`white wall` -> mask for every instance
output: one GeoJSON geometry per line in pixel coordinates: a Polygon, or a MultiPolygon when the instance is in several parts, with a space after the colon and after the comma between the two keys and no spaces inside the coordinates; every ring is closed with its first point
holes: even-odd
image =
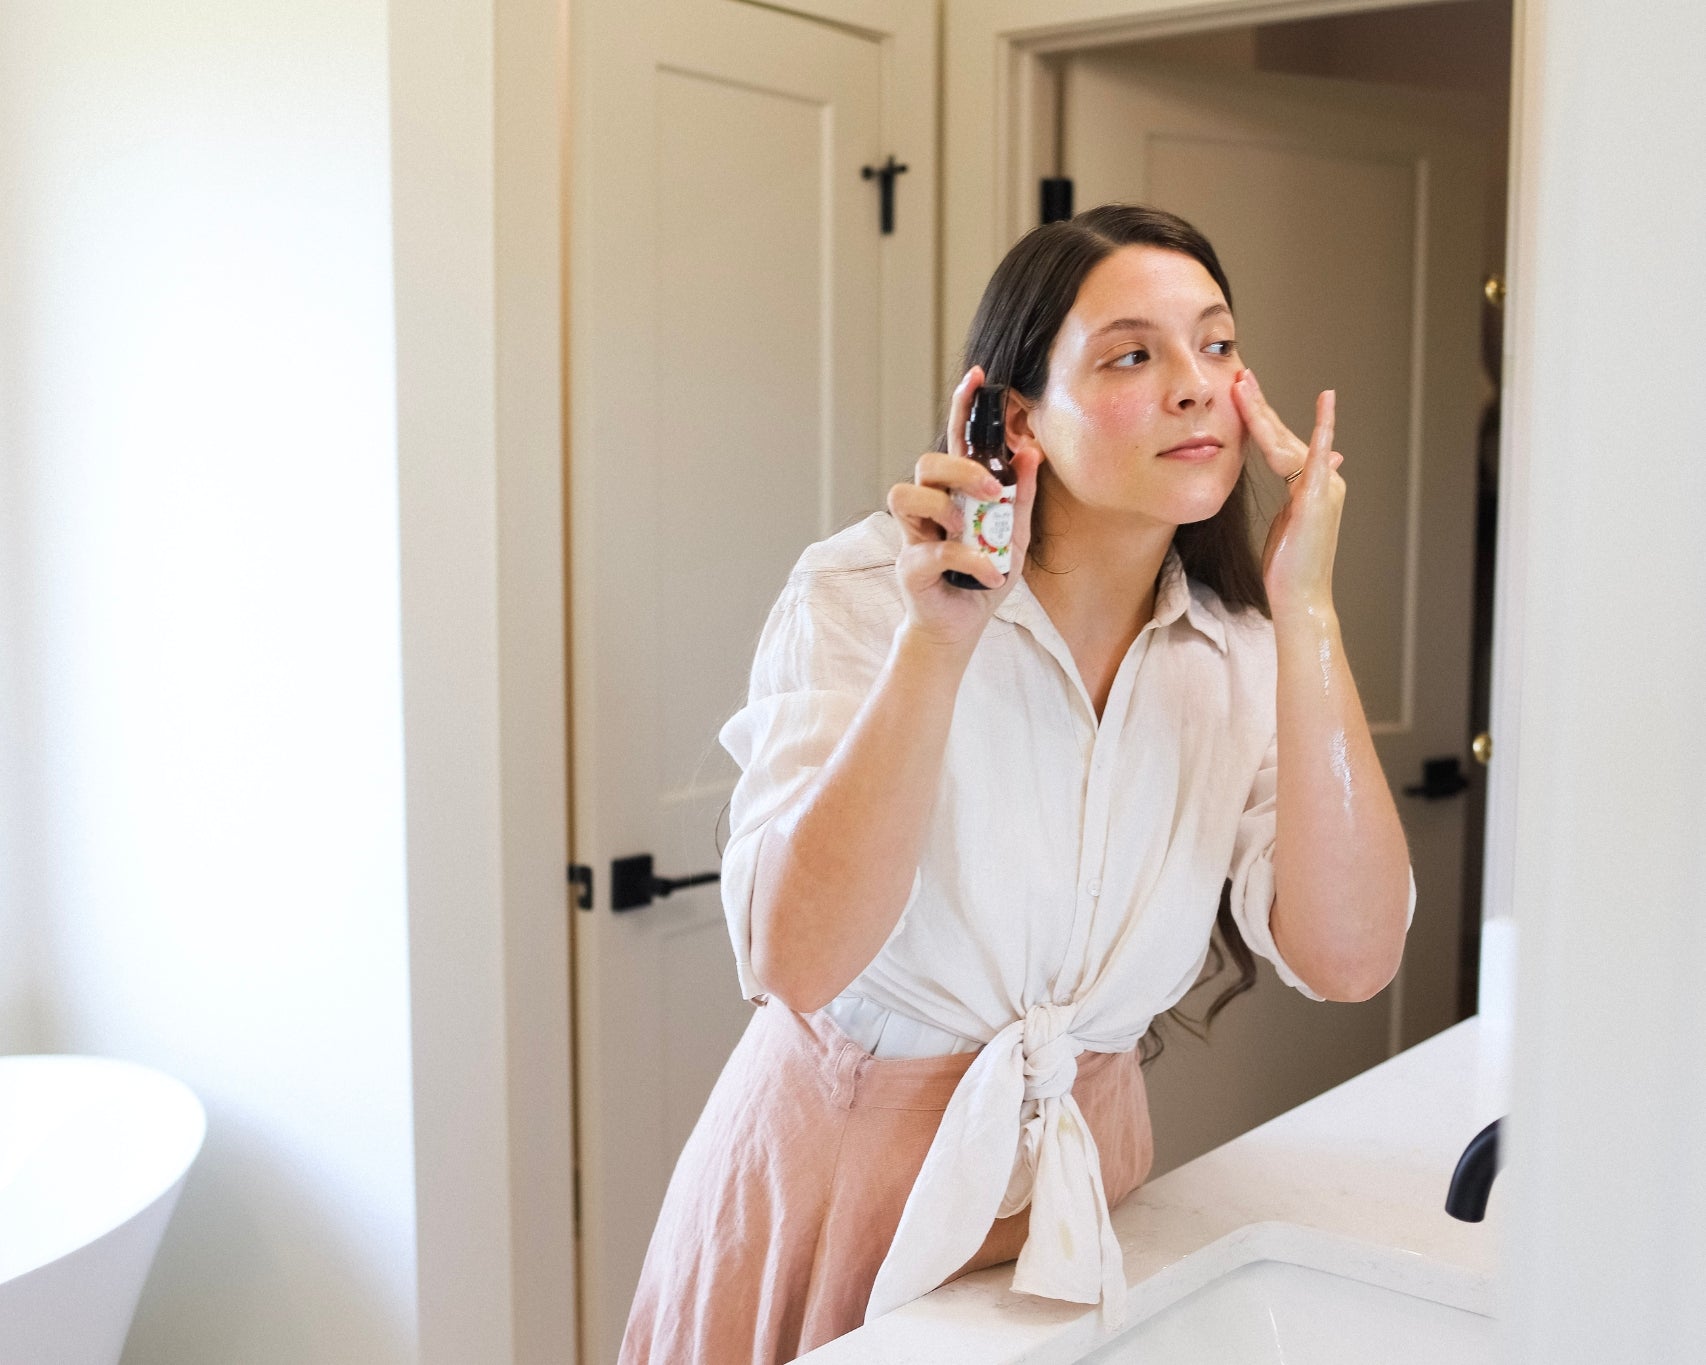
{"type": "Polygon", "coordinates": [[[1706,1321],[1698,1306],[1706,1268],[1706,868],[1698,792],[1706,763],[1706,564],[1701,528],[1706,519],[1706,338],[1698,324],[1706,293],[1706,185],[1698,171],[1706,124],[1698,61],[1706,46],[1706,14],[1691,0],[1616,7],[1590,0],[1523,0],[1518,46],[1530,78],[1518,146],[1524,169],[1515,225],[1513,439],[1518,478],[1505,484],[1519,515],[1500,571],[1519,574],[1518,747],[1514,888],[1521,943],[1516,1021],[1514,1115],[1508,1165],[1491,1197],[1513,1201],[1507,1264],[1517,1360],[1555,1365],[1616,1360],[1658,1365],[1706,1360],[1706,1321]]]}
{"type": "Polygon", "coordinates": [[[0,1050],[84,1050],[142,1059],[186,1079],[210,1107],[210,1133],[143,1299],[127,1365],[555,1362],[572,1358],[573,1284],[566,931],[559,167],[563,10],[552,0],[93,4],[15,0],[0,13],[0,673],[0,1050]]]}
{"type": "Polygon", "coordinates": [[[5,780],[17,876],[2,914],[31,924],[30,959],[9,974],[40,1002],[29,1038],[17,1027],[4,1043],[114,1054],[157,1065],[189,1082],[210,1109],[209,1140],[169,1230],[125,1357],[133,1365],[397,1363],[416,1359],[416,1255],[401,690],[387,6],[374,0],[106,4],[13,0],[0,12],[0,164],[6,167],[0,355],[4,357],[8,655],[13,662],[5,780]]]}

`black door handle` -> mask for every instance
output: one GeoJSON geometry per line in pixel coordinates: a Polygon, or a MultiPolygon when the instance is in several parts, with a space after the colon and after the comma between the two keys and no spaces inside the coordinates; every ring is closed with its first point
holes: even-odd
{"type": "Polygon", "coordinates": [[[666,897],[676,890],[719,881],[720,871],[712,871],[674,879],[655,876],[653,855],[647,853],[613,860],[611,865],[612,909],[617,912],[634,910],[651,904],[655,898],[666,897]]]}
{"type": "Polygon", "coordinates": [[[1421,784],[1406,786],[1403,790],[1406,795],[1419,796],[1427,800],[1447,799],[1460,793],[1470,785],[1468,777],[1464,774],[1460,760],[1456,755],[1425,760],[1423,766],[1423,780],[1421,784]]]}

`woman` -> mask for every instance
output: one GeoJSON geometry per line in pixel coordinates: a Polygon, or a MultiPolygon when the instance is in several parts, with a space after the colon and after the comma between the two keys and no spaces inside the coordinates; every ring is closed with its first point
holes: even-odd
{"type": "Polygon", "coordinates": [[[1143,207],[1105,206],[1030,232],[995,271],[978,310],[943,442],[875,515],[804,552],[760,639],[748,704],[721,732],[744,773],[734,795],[722,887],[744,993],[761,1004],[680,1159],[649,1251],[623,1350],[623,1362],[783,1362],[970,1269],[1018,1257],[1014,1289],[1122,1311],[1125,1281],[1107,1210],[1144,1180],[1153,1154],[1138,1042],[1200,977],[1215,923],[1273,962],[1282,979],[1316,999],[1365,1000],[1394,976],[1415,900],[1406,846],[1345,658],[1330,587],[1344,487],[1333,442],[1333,394],[1322,394],[1308,446],[1281,424],[1237,354],[1229,285],[1210,245],[1183,220],[1143,207]],[[983,382],[1010,384],[1005,427],[1019,486],[1010,575],[961,542],[952,493],[991,497],[988,472],[960,455],[971,393],[983,382]],[[1258,565],[1247,525],[1246,437],[1289,486],[1258,565]],[[950,568],[975,576],[986,592],[944,583],[950,568]]]}

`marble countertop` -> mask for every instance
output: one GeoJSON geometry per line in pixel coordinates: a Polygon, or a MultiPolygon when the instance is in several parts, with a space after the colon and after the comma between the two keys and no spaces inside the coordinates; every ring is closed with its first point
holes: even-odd
{"type": "MultiPolygon", "coordinates": [[[[1443,1204],[1451,1173],[1468,1140],[1508,1108],[1508,1027],[1475,1017],[1146,1184],[1113,1211],[1128,1283],[1126,1330],[1235,1267],[1258,1259],[1278,1259],[1339,1273],[1477,1312],[1492,1313],[1500,1225],[1497,1183],[1483,1224],[1465,1224],[1445,1215],[1443,1204]]],[[[1013,1293],[1010,1263],[964,1277],[799,1359],[813,1365],[1068,1365],[1106,1338],[1098,1310],[1013,1293]]]]}

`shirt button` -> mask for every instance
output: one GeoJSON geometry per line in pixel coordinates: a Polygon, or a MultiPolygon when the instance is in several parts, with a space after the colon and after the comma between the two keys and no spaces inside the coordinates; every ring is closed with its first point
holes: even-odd
{"type": "Polygon", "coordinates": [[[1101,882],[1098,880],[1092,880],[1088,883],[1087,890],[1092,897],[1098,897],[1101,890],[1101,882]]]}

